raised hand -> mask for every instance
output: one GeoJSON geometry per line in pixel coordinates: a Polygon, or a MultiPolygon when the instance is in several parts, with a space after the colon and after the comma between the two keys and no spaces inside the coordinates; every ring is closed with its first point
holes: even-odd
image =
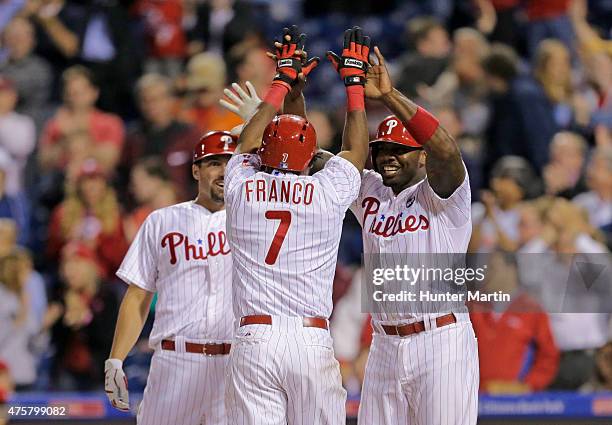
{"type": "Polygon", "coordinates": [[[299,83],[299,74],[303,74],[304,78],[318,65],[320,60],[317,56],[306,61],[306,55],[304,51],[304,45],[306,38],[305,34],[299,34],[297,25],[293,25],[288,28],[284,28],[283,33],[282,42],[275,42],[276,54],[267,54],[272,58],[277,61],[277,73],[274,78],[274,81],[282,82],[287,84],[291,87],[299,83]]]}
{"type": "Polygon", "coordinates": [[[385,60],[378,47],[374,46],[374,52],[377,60],[377,64],[371,64],[371,67],[368,72],[367,77],[367,81],[365,87],[365,97],[373,99],[377,99],[393,91],[393,87],[389,73],[386,67],[385,60]]]}
{"type": "Polygon", "coordinates": [[[255,113],[259,105],[262,101],[259,97],[254,87],[249,80],[245,84],[247,92],[237,83],[232,84],[233,91],[229,89],[224,89],[224,93],[230,101],[223,99],[219,100],[220,105],[226,109],[239,115],[245,123],[255,114],[255,113]]]}
{"type": "Polygon", "coordinates": [[[340,57],[332,51],[327,51],[327,57],[343,79],[345,86],[358,85],[364,86],[366,83],[366,76],[368,72],[368,61],[370,46],[370,38],[363,35],[360,27],[354,27],[345,31],[343,49],[340,57]]]}

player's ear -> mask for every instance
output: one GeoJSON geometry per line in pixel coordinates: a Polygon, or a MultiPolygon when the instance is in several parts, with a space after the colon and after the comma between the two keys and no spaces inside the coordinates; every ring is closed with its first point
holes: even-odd
{"type": "Polygon", "coordinates": [[[420,153],[419,157],[419,161],[418,161],[420,169],[421,167],[425,167],[427,154],[423,149],[420,153]]]}
{"type": "Polygon", "coordinates": [[[197,164],[193,164],[192,167],[192,174],[193,178],[197,181],[199,181],[199,172],[200,172],[199,168],[197,164]]]}

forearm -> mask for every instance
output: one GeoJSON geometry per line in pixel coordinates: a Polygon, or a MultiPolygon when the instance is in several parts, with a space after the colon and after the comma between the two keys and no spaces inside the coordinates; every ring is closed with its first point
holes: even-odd
{"type": "Polygon", "coordinates": [[[66,57],[70,58],[74,57],[78,54],[79,46],[79,42],[77,36],[67,29],[57,17],[53,16],[54,17],[40,17],[39,21],[44,29],[58,48],[66,57]]]}
{"type": "Polygon", "coordinates": [[[121,304],[112,345],[111,352],[109,358],[115,358],[123,361],[136,342],[142,330],[148,314],[153,293],[141,294],[144,290],[130,286],[121,304]]]}
{"type": "Polygon", "coordinates": [[[357,169],[361,172],[363,169],[369,153],[368,138],[368,131],[366,114],[364,110],[347,111],[345,125],[343,132],[342,151],[340,155],[354,164],[357,169]]]}
{"type": "Polygon", "coordinates": [[[271,104],[264,101],[259,106],[255,114],[244,127],[238,141],[240,153],[249,153],[257,150],[260,146],[264,131],[266,127],[271,121],[277,113],[276,107],[271,104]]]}
{"type": "Polygon", "coordinates": [[[383,102],[401,121],[418,143],[422,145],[427,154],[426,169],[429,183],[440,197],[449,197],[465,178],[465,172],[459,148],[452,136],[441,126],[437,122],[434,117],[409,99],[400,92],[395,89],[383,97],[383,102]],[[422,121],[428,125],[423,126],[422,121]]]}
{"type": "Polygon", "coordinates": [[[289,95],[285,97],[283,108],[283,114],[290,114],[297,115],[302,117],[307,118],[306,114],[306,110],[305,99],[303,93],[300,93],[299,96],[292,97],[289,95]]]}

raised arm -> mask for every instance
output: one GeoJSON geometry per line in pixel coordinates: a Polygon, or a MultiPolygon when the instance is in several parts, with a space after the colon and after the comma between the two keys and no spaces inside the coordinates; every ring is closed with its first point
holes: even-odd
{"type": "Polygon", "coordinates": [[[373,66],[368,75],[368,79],[365,90],[366,97],[381,100],[402,122],[406,128],[418,143],[422,145],[427,155],[426,168],[429,184],[439,197],[448,198],[461,184],[465,177],[465,170],[459,148],[452,137],[430,113],[413,102],[392,86],[391,80],[382,55],[378,47],[374,47],[374,51],[377,58],[378,64],[373,66]]]}
{"type": "Polygon", "coordinates": [[[264,130],[281,108],[287,95],[300,79],[304,79],[318,64],[318,58],[314,58],[302,64],[305,34],[299,34],[297,26],[293,25],[289,28],[285,28],[282,41],[274,43],[277,49],[275,57],[277,61],[276,74],[270,89],[263,102],[259,104],[254,115],[248,122],[243,129],[238,142],[240,152],[252,152],[259,148],[264,130]]]}
{"type": "Polygon", "coordinates": [[[361,172],[364,167],[369,153],[368,144],[368,130],[365,110],[364,89],[368,67],[368,60],[370,44],[370,38],[363,35],[359,26],[345,31],[343,48],[341,57],[330,51],[326,55],[341,76],[346,87],[347,97],[347,110],[343,134],[342,149],[338,155],[349,161],[361,172]]]}

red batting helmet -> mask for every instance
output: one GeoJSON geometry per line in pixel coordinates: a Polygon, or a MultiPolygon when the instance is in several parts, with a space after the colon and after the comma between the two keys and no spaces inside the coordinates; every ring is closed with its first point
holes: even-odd
{"type": "Polygon", "coordinates": [[[258,151],[262,165],[276,169],[300,172],[306,169],[313,157],[317,147],[315,130],[311,123],[304,118],[296,115],[286,114],[276,116],[266,128],[263,135],[262,144],[258,151]]]}
{"type": "Polygon", "coordinates": [[[376,138],[370,142],[370,145],[384,142],[393,143],[418,149],[423,148],[415,140],[406,129],[402,123],[397,117],[390,115],[381,122],[378,127],[376,138]]]}
{"type": "Polygon", "coordinates": [[[207,157],[214,155],[232,155],[237,146],[237,138],[227,131],[211,131],[202,136],[194,149],[193,158],[193,164],[207,157]]]}

